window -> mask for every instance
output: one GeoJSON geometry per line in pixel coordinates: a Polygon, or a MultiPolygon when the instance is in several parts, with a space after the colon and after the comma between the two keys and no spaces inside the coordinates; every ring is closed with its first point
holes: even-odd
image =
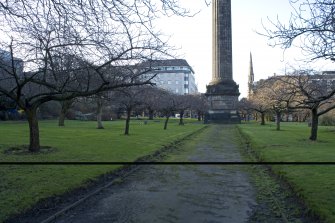
{"type": "Polygon", "coordinates": [[[178,79],[177,81],[176,79],[175,84],[178,85],[179,83],[178,79]]]}
{"type": "Polygon", "coordinates": [[[188,94],[189,93],[189,89],[185,89],[185,93],[188,94]]]}
{"type": "Polygon", "coordinates": [[[189,84],[188,80],[186,80],[185,83],[187,86],[189,84]]]}
{"type": "Polygon", "coordinates": [[[179,89],[178,88],[174,91],[177,93],[179,93],[179,89]]]}
{"type": "Polygon", "coordinates": [[[164,82],[164,81],[160,81],[160,82],[163,86],[164,82]]]}
{"type": "Polygon", "coordinates": [[[185,73],[185,77],[189,77],[189,73],[185,73]]]}
{"type": "Polygon", "coordinates": [[[169,79],[167,83],[170,84],[171,84],[171,81],[169,79]]]}

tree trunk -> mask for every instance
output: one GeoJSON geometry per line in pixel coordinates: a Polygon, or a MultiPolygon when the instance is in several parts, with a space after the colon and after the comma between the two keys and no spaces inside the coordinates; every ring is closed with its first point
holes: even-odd
{"type": "Polygon", "coordinates": [[[149,117],[148,119],[150,120],[153,120],[154,116],[154,110],[152,109],[148,109],[148,110],[149,115],[148,113],[149,117]]]}
{"type": "Polygon", "coordinates": [[[276,130],[279,131],[280,129],[281,116],[281,112],[280,111],[276,111],[276,130]]]}
{"type": "Polygon", "coordinates": [[[164,125],[164,130],[168,129],[167,128],[167,126],[170,116],[170,115],[167,115],[166,118],[164,125]]]}
{"type": "Polygon", "coordinates": [[[125,127],[125,132],[124,133],[125,135],[129,135],[129,128],[131,113],[132,109],[128,108],[127,111],[127,115],[125,127]]]}
{"type": "Polygon", "coordinates": [[[58,126],[65,126],[65,117],[66,115],[64,111],[63,112],[63,108],[62,107],[59,117],[59,121],[58,119],[59,123],[58,121],[58,126]]]}
{"type": "Polygon", "coordinates": [[[311,121],[311,134],[309,139],[313,141],[316,141],[317,140],[318,124],[318,119],[317,108],[313,108],[311,111],[311,116],[312,114],[311,121]]]}
{"type": "Polygon", "coordinates": [[[97,129],[104,129],[102,122],[102,100],[99,96],[97,100],[97,129]]]}
{"type": "Polygon", "coordinates": [[[180,111],[180,114],[179,125],[184,125],[183,117],[184,115],[184,111],[180,111]]]}
{"type": "Polygon", "coordinates": [[[197,112],[198,120],[199,121],[201,121],[201,112],[199,111],[197,112]]]}
{"type": "Polygon", "coordinates": [[[37,108],[31,108],[26,110],[27,117],[29,125],[30,137],[29,151],[32,152],[39,152],[40,150],[40,144],[39,133],[39,129],[37,115],[37,108]]]}
{"type": "Polygon", "coordinates": [[[65,126],[65,120],[66,114],[68,110],[71,106],[73,102],[73,100],[65,100],[67,101],[62,101],[61,104],[61,110],[60,112],[58,125],[61,126],[65,126]]]}
{"type": "Polygon", "coordinates": [[[261,125],[265,125],[265,114],[263,111],[261,114],[261,125]]]}

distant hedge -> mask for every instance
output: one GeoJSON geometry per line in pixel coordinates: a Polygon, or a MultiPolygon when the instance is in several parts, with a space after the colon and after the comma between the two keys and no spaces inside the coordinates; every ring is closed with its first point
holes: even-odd
{"type": "Polygon", "coordinates": [[[326,114],[326,115],[321,116],[320,121],[320,125],[323,126],[335,126],[335,117],[334,115],[330,115],[326,114]]]}

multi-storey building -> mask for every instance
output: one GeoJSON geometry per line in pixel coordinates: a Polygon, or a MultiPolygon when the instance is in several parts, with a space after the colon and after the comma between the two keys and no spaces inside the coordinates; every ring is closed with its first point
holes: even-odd
{"type": "Polygon", "coordinates": [[[18,75],[22,75],[23,71],[23,60],[18,58],[12,58],[12,56],[10,52],[0,49],[0,74],[4,76],[7,75],[7,76],[18,75]],[[13,66],[14,64],[14,68],[13,66]],[[14,72],[16,73],[13,73],[14,72]]]}
{"type": "Polygon", "coordinates": [[[190,65],[188,64],[186,60],[182,59],[172,59],[168,60],[157,60],[143,63],[141,66],[150,67],[152,71],[148,75],[156,75],[151,82],[155,83],[159,87],[168,90],[177,94],[193,94],[198,93],[197,86],[195,80],[194,71],[190,65]]]}
{"type": "Polygon", "coordinates": [[[264,85],[264,83],[273,81],[278,80],[280,79],[285,80],[291,79],[296,81],[301,78],[302,83],[306,82],[310,83],[314,83],[315,85],[316,86],[328,91],[329,92],[334,90],[335,86],[335,71],[322,71],[318,73],[314,73],[313,75],[308,75],[303,73],[297,74],[280,75],[276,75],[269,77],[266,79],[262,79],[258,81],[254,82],[249,82],[249,96],[256,92],[258,88],[264,85]]]}

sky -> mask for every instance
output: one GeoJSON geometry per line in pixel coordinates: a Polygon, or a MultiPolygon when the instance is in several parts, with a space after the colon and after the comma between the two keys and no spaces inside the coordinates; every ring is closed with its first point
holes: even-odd
{"type": "MultiPolygon", "coordinates": [[[[269,25],[268,18],[275,21],[278,17],[280,21],[288,21],[291,13],[293,9],[287,0],[232,0],[232,26],[233,58],[233,78],[239,86],[241,97],[247,97],[247,84],[249,71],[250,51],[252,54],[255,80],[264,79],[275,74],[285,74],[285,70],[289,70],[290,67],[296,66],[313,68],[319,70],[335,70],[335,62],[321,60],[314,62],[308,61],[308,63],[301,61],[305,58],[300,49],[294,48],[285,51],[279,47],[274,48],[268,45],[268,39],[255,32],[264,32],[262,21],[264,25],[269,25]]],[[[188,8],[194,12],[201,11],[193,17],[179,17],[175,16],[162,18],[158,21],[158,28],[165,34],[169,36],[170,44],[174,46],[178,49],[177,53],[179,58],[186,59],[195,71],[195,76],[199,91],[206,92],[206,85],[211,81],[212,71],[212,7],[205,4],[203,0],[182,0],[183,6],[188,8]]]]}

